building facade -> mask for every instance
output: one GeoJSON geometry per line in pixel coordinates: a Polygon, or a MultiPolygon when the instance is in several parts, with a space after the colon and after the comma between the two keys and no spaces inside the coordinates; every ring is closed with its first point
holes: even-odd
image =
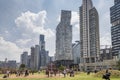
{"type": "Polygon", "coordinates": [[[80,49],[81,47],[80,51],[81,49],[81,57],[83,57],[83,62],[84,60],[83,64],[84,64],[86,69],[90,67],[90,66],[86,64],[89,63],[87,64],[92,63],[96,63],[97,58],[98,59],[100,52],[100,48],[99,33],[99,16],[97,11],[95,7],[93,6],[92,1],[93,0],[83,0],[82,2],[82,6],[80,8],[80,40],[81,44],[80,49]]]}
{"type": "Polygon", "coordinates": [[[6,68],[11,69],[16,69],[17,68],[17,64],[15,60],[9,60],[7,61],[0,61],[0,68],[5,68],[8,69],[6,68]]]}
{"type": "Polygon", "coordinates": [[[25,64],[26,67],[28,64],[28,52],[23,52],[23,54],[21,54],[21,64],[25,64]]]}
{"type": "Polygon", "coordinates": [[[73,44],[72,49],[73,62],[74,61],[73,63],[76,64],[80,64],[80,41],[77,41],[77,42],[73,44]]]}
{"type": "Polygon", "coordinates": [[[44,35],[40,35],[39,43],[40,49],[40,53],[39,58],[40,56],[39,62],[40,60],[39,65],[41,69],[46,67],[49,61],[49,51],[46,51],[45,46],[45,39],[44,35]]]}
{"type": "Polygon", "coordinates": [[[112,45],[112,52],[113,56],[118,56],[118,55],[120,52],[120,0],[114,0],[114,7],[113,5],[110,9],[110,15],[112,27],[111,26],[111,31],[112,45]]]}
{"type": "Polygon", "coordinates": [[[56,61],[62,61],[62,59],[64,64],[64,61],[68,61],[69,63],[69,60],[72,60],[72,27],[70,23],[71,21],[71,11],[62,10],[61,13],[61,20],[56,29],[56,52],[55,57],[56,61]]]}
{"type": "Polygon", "coordinates": [[[38,70],[39,68],[40,58],[39,54],[40,56],[40,49],[39,45],[35,45],[35,56],[34,54],[35,58],[34,56],[35,60],[34,58],[35,62],[35,70],[38,70]]]}
{"type": "Polygon", "coordinates": [[[35,68],[35,47],[31,47],[31,60],[30,67],[33,71],[35,68]]]}
{"type": "Polygon", "coordinates": [[[105,49],[101,49],[100,52],[100,59],[101,61],[106,60],[112,60],[113,59],[112,52],[112,48],[103,48],[105,49]]]}
{"type": "Polygon", "coordinates": [[[31,55],[28,55],[28,59],[27,61],[28,63],[27,62],[28,68],[31,68],[31,55]]]}

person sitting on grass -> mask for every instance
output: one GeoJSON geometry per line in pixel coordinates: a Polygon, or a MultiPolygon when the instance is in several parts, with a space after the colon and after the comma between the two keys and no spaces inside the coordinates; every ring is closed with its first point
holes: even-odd
{"type": "Polygon", "coordinates": [[[102,78],[106,80],[110,80],[111,73],[110,72],[109,73],[107,69],[106,72],[103,76],[102,78]]]}

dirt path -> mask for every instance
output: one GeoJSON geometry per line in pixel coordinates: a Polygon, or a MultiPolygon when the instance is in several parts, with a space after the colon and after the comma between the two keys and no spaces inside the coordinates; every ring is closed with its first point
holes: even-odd
{"type": "MultiPolygon", "coordinates": [[[[17,75],[10,75],[9,79],[10,77],[10,79],[21,78],[37,78],[35,79],[40,78],[48,78],[47,75],[42,75],[44,74],[40,75],[42,74],[36,74],[34,75],[30,75],[26,77],[22,76],[18,77],[15,76],[17,75]]],[[[63,75],[58,75],[54,76],[54,75],[51,77],[58,78],[63,77],[63,75]]],[[[0,77],[0,80],[4,78],[0,77]]]]}

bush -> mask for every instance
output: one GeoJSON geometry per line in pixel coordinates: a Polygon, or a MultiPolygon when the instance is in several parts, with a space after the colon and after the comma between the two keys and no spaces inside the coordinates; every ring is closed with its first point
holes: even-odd
{"type": "MultiPolygon", "coordinates": [[[[110,78],[111,77],[116,78],[120,78],[120,71],[116,70],[109,70],[109,71],[111,74],[110,78]]],[[[106,70],[102,70],[104,71],[100,71],[94,75],[96,76],[94,77],[102,77],[106,72],[106,70]]]]}

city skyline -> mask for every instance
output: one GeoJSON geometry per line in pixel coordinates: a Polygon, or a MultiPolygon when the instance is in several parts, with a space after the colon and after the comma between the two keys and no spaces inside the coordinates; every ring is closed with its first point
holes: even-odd
{"type": "MultiPolygon", "coordinates": [[[[20,60],[20,53],[21,55],[23,51],[30,51],[30,47],[36,44],[39,44],[39,34],[45,34],[46,38],[47,36],[46,43],[47,50],[51,51],[50,52],[50,55],[53,55],[55,52],[55,29],[58,23],[59,23],[60,11],[63,10],[71,10],[72,12],[72,19],[71,23],[73,26],[73,33],[74,37],[73,42],[78,39],[79,39],[79,19],[78,14],[79,10],[79,6],[83,3],[80,2],[83,0],[71,0],[68,2],[66,1],[68,0],[59,0],[61,1],[51,0],[52,1],[47,0],[45,1],[43,0],[35,1],[33,4],[32,0],[25,0],[27,1],[19,0],[10,0],[12,1],[6,0],[1,0],[0,3],[0,11],[1,9],[0,15],[1,19],[0,20],[0,45],[1,43],[0,52],[1,54],[0,59],[3,60],[6,58],[11,59],[9,60],[14,59],[18,61],[20,60]],[[66,3],[68,3],[69,4],[67,6],[66,3]],[[53,46],[51,49],[51,45],[53,46]]],[[[107,0],[93,0],[93,3],[96,8],[97,8],[100,19],[100,27],[101,45],[105,44],[103,45],[111,44],[110,29],[111,26],[110,21],[110,13],[109,9],[113,4],[113,2],[114,0],[105,1],[107,0]],[[102,8],[105,7],[104,9],[102,8]]]]}

